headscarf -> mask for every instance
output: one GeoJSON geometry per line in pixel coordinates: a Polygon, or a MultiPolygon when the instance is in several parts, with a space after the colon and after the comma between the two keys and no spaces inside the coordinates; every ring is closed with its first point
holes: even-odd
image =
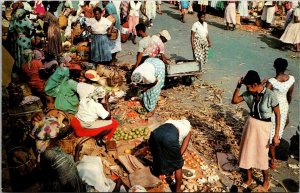
{"type": "Polygon", "coordinates": [[[137,72],[133,74],[132,73],[131,80],[132,82],[137,84],[138,83],[142,82],[142,77],[141,73],[137,72]]]}
{"type": "Polygon", "coordinates": [[[44,58],[44,56],[42,52],[38,50],[34,50],[33,52],[34,56],[34,59],[41,60],[45,59],[44,58]]]}
{"type": "Polygon", "coordinates": [[[71,57],[67,55],[64,55],[59,58],[59,62],[61,66],[68,66],[70,61],[72,60],[71,57]]]}
{"type": "Polygon", "coordinates": [[[17,9],[15,15],[17,19],[20,19],[22,17],[26,14],[26,10],[24,9],[17,9]]]}
{"type": "Polygon", "coordinates": [[[105,89],[103,87],[99,86],[100,87],[96,87],[93,92],[89,94],[87,98],[91,100],[95,100],[93,101],[98,102],[98,99],[101,99],[105,97],[106,93],[105,89]]]}
{"type": "Polygon", "coordinates": [[[30,49],[26,49],[23,51],[23,55],[27,58],[27,64],[30,70],[31,66],[31,61],[34,56],[34,54],[32,50],[30,49]]]}

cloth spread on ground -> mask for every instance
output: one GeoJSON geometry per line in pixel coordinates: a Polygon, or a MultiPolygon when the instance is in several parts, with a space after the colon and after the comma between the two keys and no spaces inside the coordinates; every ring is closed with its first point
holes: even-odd
{"type": "Polygon", "coordinates": [[[100,192],[112,192],[112,191],[114,187],[113,182],[105,177],[103,170],[103,167],[102,162],[100,157],[94,156],[88,156],[84,155],[82,159],[77,166],[78,171],[81,178],[84,182],[91,186],[95,187],[96,190],[100,192]]]}

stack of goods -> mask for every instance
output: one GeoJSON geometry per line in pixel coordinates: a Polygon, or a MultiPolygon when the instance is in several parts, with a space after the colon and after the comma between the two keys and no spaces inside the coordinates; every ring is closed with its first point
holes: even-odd
{"type": "Polygon", "coordinates": [[[191,150],[187,150],[183,156],[184,160],[183,173],[183,184],[180,189],[184,192],[199,192],[197,191],[204,192],[211,191],[216,192],[214,191],[221,192],[222,190],[222,186],[218,185],[219,177],[216,172],[216,168],[212,167],[214,166],[209,166],[196,152],[191,150]]]}

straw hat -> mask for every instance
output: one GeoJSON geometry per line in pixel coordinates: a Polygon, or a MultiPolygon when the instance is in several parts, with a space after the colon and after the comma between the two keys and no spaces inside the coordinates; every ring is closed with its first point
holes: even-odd
{"type": "Polygon", "coordinates": [[[85,72],[85,77],[89,79],[90,80],[94,81],[98,81],[100,78],[100,77],[95,70],[89,70],[85,72]]]}
{"type": "Polygon", "coordinates": [[[166,30],[161,30],[163,31],[159,32],[159,34],[167,39],[168,41],[171,40],[171,37],[168,31],[166,30]]]}

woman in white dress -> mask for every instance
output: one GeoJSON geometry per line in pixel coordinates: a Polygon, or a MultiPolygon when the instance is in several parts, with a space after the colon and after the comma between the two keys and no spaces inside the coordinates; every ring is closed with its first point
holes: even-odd
{"type": "Polygon", "coordinates": [[[151,28],[153,25],[153,19],[155,19],[156,15],[156,1],[150,0],[146,0],[145,2],[146,14],[148,18],[148,28],[151,28]]]}
{"type": "Polygon", "coordinates": [[[248,3],[248,1],[246,0],[241,0],[243,1],[239,1],[238,7],[238,11],[240,15],[241,19],[241,24],[243,24],[243,22],[242,22],[245,18],[249,16],[248,3]]]}
{"type": "Polygon", "coordinates": [[[235,30],[236,24],[236,5],[235,1],[227,1],[227,5],[225,11],[224,17],[226,25],[224,29],[227,30],[231,29],[230,30],[232,31],[235,30]],[[230,28],[229,29],[229,24],[232,24],[232,27],[230,28]]]}
{"type": "MultiPolygon", "coordinates": [[[[295,79],[292,75],[285,74],[286,67],[287,69],[288,64],[287,60],[282,58],[277,58],[274,62],[274,67],[276,71],[276,76],[273,78],[268,79],[267,88],[271,89],[276,95],[278,99],[280,112],[280,125],[279,136],[281,139],[283,132],[284,128],[285,128],[288,116],[289,105],[292,99],[292,94],[294,89],[294,85],[295,79]]],[[[270,167],[274,170],[276,166],[275,163],[275,145],[274,147],[271,143],[270,147],[271,157],[270,167]]],[[[273,113],[272,120],[272,128],[270,137],[270,143],[272,139],[275,133],[275,116],[273,113]]]]}
{"type": "Polygon", "coordinates": [[[295,45],[296,49],[295,51],[298,52],[300,52],[300,7],[298,6],[294,11],[294,17],[290,23],[289,23],[280,39],[283,42],[288,44],[292,44],[295,45]]]}
{"type": "Polygon", "coordinates": [[[274,24],[275,18],[275,8],[276,2],[274,1],[268,1],[266,2],[265,2],[263,10],[261,17],[261,19],[264,23],[264,25],[267,29],[268,28],[272,25],[274,24]]]}

